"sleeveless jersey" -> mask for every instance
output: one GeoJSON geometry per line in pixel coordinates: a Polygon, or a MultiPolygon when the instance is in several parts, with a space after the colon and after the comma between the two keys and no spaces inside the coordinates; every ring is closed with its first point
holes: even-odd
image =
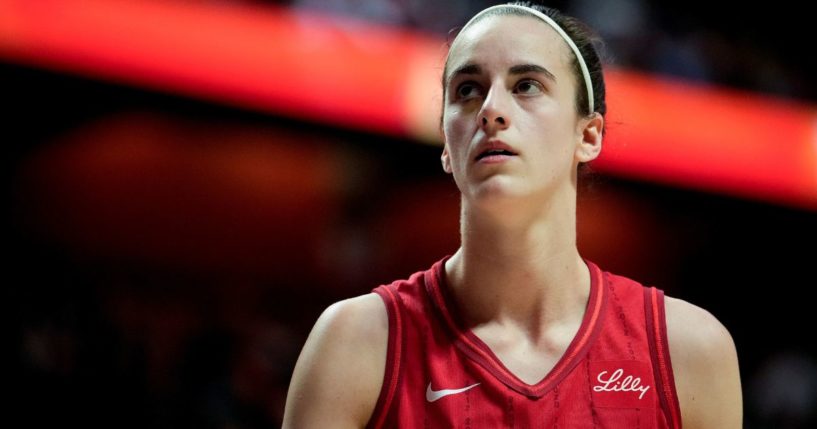
{"type": "Polygon", "coordinates": [[[521,380],[508,370],[484,342],[469,330],[465,329],[445,280],[444,263],[447,257],[426,270],[414,274],[409,278],[373,289],[386,303],[389,325],[386,372],[378,401],[367,428],[587,428],[681,428],[680,411],[673,378],[666,334],[663,291],[602,270],[592,262],[585,261],[591,273],[590,295],[581,326],[562,357],[541,381],[532,385],[521,380]]]}

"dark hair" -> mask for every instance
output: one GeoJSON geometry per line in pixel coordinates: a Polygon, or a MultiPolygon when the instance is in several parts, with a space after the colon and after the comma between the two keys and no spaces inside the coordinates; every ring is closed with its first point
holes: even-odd
{"type": "MultiPolygon", "coordinates": [[[[572,40],[579,50],[587,66],[591,78],[594,101],[594,111],[605,117],[606,113],[605,85],[600,57],[594,44],[602,42],[600,38],[586,25],[577,19],[562,13],[556,9],[538,5],[528,1],[514,1],[506,4],[524,6],[541,12],[555,21],[572,40]]],[[[586,88],[582,71],[575,55],[571,55],[573,73],[576,84],[576,105],[577,113],[583,116],[590,116],[593,112],[588,112],[588,104],[586,88]]],[[[516,8],[498,8],[483,15],[478,19],[499,15],[536,16],[516,8]]],[[[448,58],[446,58],[442,79],[443,91],[443,103],[445,103],[446,87],[446,79],[448,68],[448,58]]],[[[440,120],[442,125],[442,113],[440,120]]]]}

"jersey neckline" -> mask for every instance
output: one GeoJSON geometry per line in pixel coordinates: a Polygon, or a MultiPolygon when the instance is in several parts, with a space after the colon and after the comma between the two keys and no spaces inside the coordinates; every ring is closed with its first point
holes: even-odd
{"type": "Polygon", "coordinates": [[[528,397],[539,398],[556,386],[586,355],[600,330],[608,293],[604,275],[600,268],[588,260],[584,260],[590,272],[590,291],[587,306],[579,329],[566,350],[551,370],[538,382],[532,385],[523,381],[510,371],[485,343],[469,329],[466,330],[446,280],[445,263],[451,256],[447,256],[435,264],[425,275],[425,287],[442,321],[454,338],[456,346],[468,357],[482,366],[508,387],[528,397]]]}

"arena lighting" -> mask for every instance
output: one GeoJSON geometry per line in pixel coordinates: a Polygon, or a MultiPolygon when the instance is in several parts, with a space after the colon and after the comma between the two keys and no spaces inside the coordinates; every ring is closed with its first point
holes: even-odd
{"type": "MultiPolygon", "coordinates": [[[[263,6],[224,3],[157,0],[0,0],[0,59],[144,87],[317,122],[437,143],[440,96],[439,81],[446,41],[418,33],[309,12],[263,6]]],[[[608,131],[604,153],[595,169],[617,175],[817,210],[817,108],[781,99],[685,83],[613,69],[608,74],[608,131]]]]}

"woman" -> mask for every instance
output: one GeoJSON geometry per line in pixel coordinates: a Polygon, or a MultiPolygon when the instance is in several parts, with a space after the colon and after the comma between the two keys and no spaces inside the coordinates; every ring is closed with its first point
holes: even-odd
{"type": "Polygon", "coordinates": [[[579,255],[576,245],[576,187],[579,167],[597,157],[601,151],[606,107],[600,62],[587,33],[578,22],[553,10],[519,2],[485,9],[468,22],[451,45],[443,75],[443,169],[452,175],[461,192],[461,247],[453,255],[408,278],[376,289],[373,293],[333,304],[319,317],[297,363],[288,395],[284,426],[289,428],[432,427],[604,427],[681,428],[739,428],[743,416],[736,350],[728,331],[708,312],[626,278],[605,272],[579,255]]]}

